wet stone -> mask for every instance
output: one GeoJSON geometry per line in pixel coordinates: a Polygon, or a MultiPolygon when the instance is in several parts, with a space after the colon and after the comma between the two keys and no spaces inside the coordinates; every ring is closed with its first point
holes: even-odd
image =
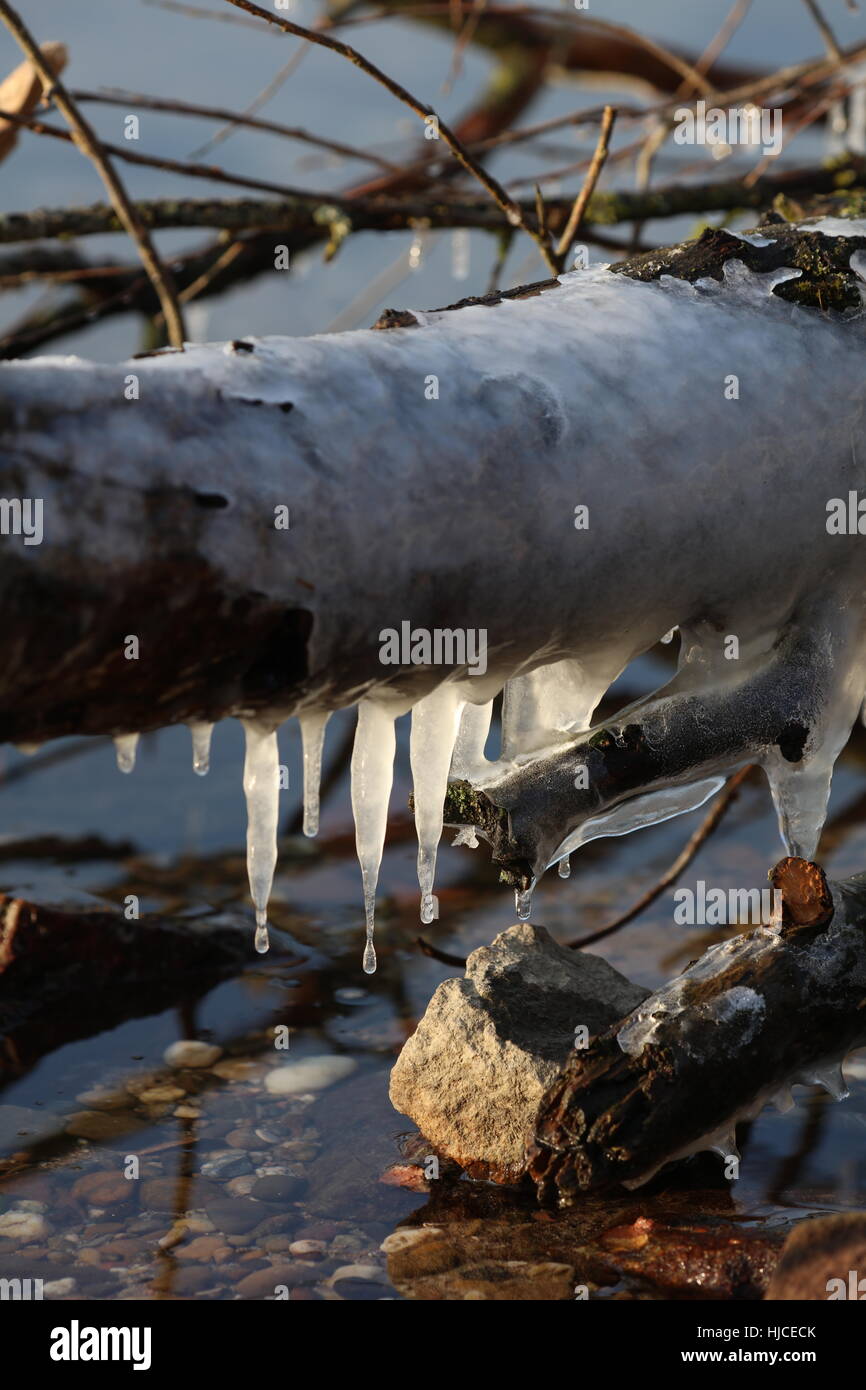
{"type": "Polygon", "coordinates": [[[66,1131],[69,1135],[102,1143],[131,1137],[147,1127],[146,1123],[126,1112],[114,1111],[109,1112],[96,1110],[77,1112],[69,1117],[66,1123],[66,1131]]]}
{"type": "Polygon", "coordinates": [[[219,1154],[203,1163],[201,1170],[202,1174],[209,1178],[228,1179],[242,1176],[252,1173],[253,1167],[251,1160],[245,1153],[235,1152],[219,1154]]]}
{"type": "Polygon", "coordinates": [[[222,1055],[222,1050],[219,1046],[196,1040],[181,1040],[169,1046],[164,1053],[164,1060],[167,1066],[178,1069],[187,1068],[211,1068],[222,1055]]]}
{"type": "Polygon", "coordinates": [[[258,1178],[252,1189],[251,1195],[259,1201],[279,1204],[299,1200],[308,1185],[302,1177],[284,1175],[270,1175],[258,1178]]]}
{"type": "Polygon", "coordinates": [[[268,1216],[267,1208],[249,1199],[222,1199],[208,1205],[208,1215],[218,1229],[230,1235],[243,1235],[251,1231],[268,1216]]]}
{"type": "Polygon", "coordinates": [[[71,1192],[73,1198],[94,1207],[109,1209],[127,1205],[137,1200],[139,1184],[134,1180],[125,1178],[121,1172],[100,1171],[86,1174],[74,1183],[71,1192]]]}

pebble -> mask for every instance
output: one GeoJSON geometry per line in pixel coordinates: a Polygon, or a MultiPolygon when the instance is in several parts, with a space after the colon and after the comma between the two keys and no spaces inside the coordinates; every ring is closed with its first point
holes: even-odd
{"type": "Polygon", "coordinates": [[[308,1239],[294,1240],[289,1246],[289,1251],[293,1256],[317,1259],[326,1253],[327,1247],[324,1241],[308,1239]]]}
{"type": "Polygon", "coordinates": [[[172,1068],[211,1068],[222,1055],[222,1047],[197,1040],[181,1040],[170,1045],[163,1054],[163,1059],[166,1065],[172,1068]]]}
{"type": "Polygon", "coordinates": [[[182,1100],[186,1094],[181,1088],[166,1084],[151,1087],[139,1092],[139,1100],[146,1104],[154,1104],[169,1103],[182,1100]]]}
{"type": "Polygon", "coordinates": [[[252,1082],[261,1080],[265,1075],[267,1069],[264,1063],[255,1061],[240,1059],[224,1059],[212,1067],[213,1072],[223,1080],[252,1082]]]}
{"type": "Polygon", "coordinates": [[[340,1281],[353,1280],[358,1280],[370,1283],[386,1283],[387,1279],[383,1271],[378,1266],[372,1265],[353,1264],[339,1267],[331,1276],[328,1282],[332,1287],[337,1285],[340,1281]]]}
{"type": "Polygon", "coordinates": [[[215,1259],[219,1254],[224,1258],[231,1250],[226,1246],[224,1238],[219,1235],[200,1235],[186,1245],[181,1245],[175,1249],[175,1255],[177,1259],[184,1261],[204,1262],[215,1259]]]}
{"type": "Polygon", "coordinates": [[[172,1275],[172,1291],[177,1294],[186,1295],[194,1295],[213,1288],[218,1284],[223,1276],[208,1268],[198,1267],[194,1264],[187,1267],[180,1267],[172,1275]]]}
{"type": "Polygon", "coordinates": [[[183,1119],[197,1119],[201,1117],[202,1113],[201,1109],[191,1105],[183,1104],[176,1107],[173,1112],[175,1117],[183,1119]]]}
{"type": "Polygon", "coordinates": [[[388,1255],[403,1251],[420,1242],[436,1236],[442,1234],[442,1228],[431,1226],[427,1227],[403,1228],[395,1231],[385,1238],[379,1247],[382,1252],[388,1255]]]}
{"type": "Polygon", "coordinates": [[[66,1133],[72,1136],[100,1142],[130,1136],[147,1126],[127,1112],[114,1111],[110,1112],[94,1110],[77,1112],[68,1118],[66,1124],[66,1133]]]}
{"type": "Polygon", "coordinates": [[[201,1171],[204,1176],[212,1178],[229,1179],[252,1173],[252,1164],[246,1153],[234,1152],[219,1154],[202,1164],[201,1171]]]}
{"type": "Polygon", "coordinates": [[[18,1244],[26,1244],[46,1238],[51,1233],[51,1228],[41,1214],[23,1211],[11,1210],[0,1215],[0,1237],[18,1244]]]}
{"type": "Polygon", "coordinates": [[[107,1110],[117,1110],[126,1108],[129,1104],[128,1095],[124,1089],[118,1090],[110,1090],[102,1088],[94,1088],[82,1092],[76,1096],[76,1102],[88,1109],[107,1110]]]}
{"type": "Polygon", "coordinates": [[[134,1201],[138,1193],[137,1183],[133,1180],[128,1180],[120,1172],[100,1171],[86,1174],[74,1183],[71,1190],[71,1196],[75,1199],[100,1208],[113,1208],[134,1201]]]}
{"type": "Polygon", "coordinates": [[[266,1208],[248,1199],[222,1199],[208,1205],[208,1214],[217,1229],[233,1236],[240,1236],[252,1230],[263,1221],[268,1214],[266,1208]]]}
{"type": "Polygon", "coordinates": [[[307,1188],[306,1180],[300,1177],[285,1175],[269,1175],[257,1178],[250,1194],[259,1201],[277,1204],[297,1200],[307,1188]]]}
{"type": "Polygon", "coordinates": [[[293,1095],[321,1091],[351,1075],[357,1069],[357,1063],[353,1058],[328,1054],[310,1057],[278,1066],[267,1074],[265,1085],[269,1093],[276,1095],[293,1095]]]}
{"type": "Polygon", "coordinates": [[[228,1132],[225,1137],[225,1143],[231,1148],[236,1148],[245,1150],[249,1150],[255,1147],[257,1137],[255,1131],[250,1128],[241,1127],[228,1132]]]}
{"type": "Polygon", "coordinates": [[[315,1282],[318,1276],[316,1270],[299,1265],[282,1265],[278,1264],[249,1274],[238,1283],[236,1292],[243,1298],[255,1299],[274,1298],[276,1289],[280,1286],[286,1286],[291,1289],[301,1284],[315,1282]]]}
{"type": "Polygon", "coordinates": [[[273,1234],[264,1236],[259,1243],[262,1250],[269,1254],[287,1254],[292,1253],[292,1248],[295,1243],[290,1236],[273,1234]]]}
{"type": "Polygon", "coordinates": [[[72,1277],[67,1277],[60,1279],[43,1283],[43,1296],[49,1298],[63,1298],[72,1294],[76,1289],[76,1280],[72,1277]]]}
{"type": "Polygon", "coordinates": [[[231,1196],[240,1197],[248,1196],[257,1180],[255,1174],[251,1173],[239,1177],[233,1178],[226,1184],[226,1190],[231,1196]]]}

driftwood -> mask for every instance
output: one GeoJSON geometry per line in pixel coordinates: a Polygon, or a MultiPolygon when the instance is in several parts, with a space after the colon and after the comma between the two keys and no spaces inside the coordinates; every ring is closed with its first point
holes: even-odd
{"type": "MultiPolygon", "coordinates": [[[[657,506],[652,462],[636,461],[628,432],[604,442],[622,473],[620,494],[609,496],[587,426],[596,401],[623,419],[643,413],[646,449],[674,469],[664,437],[673,412],[687,441],[712,427],[712,444],[742,458],[743,491],[735,500],[741,524],[768,525],[762,480],[748,493],[772,418],[778,474],[799,505],[774,497],[774,527],[792,539],[806,531],[806,486],[822,516],[829,480],[818,485],[804,436],[807,424],[826,464],[833,430],[841,435],[832,487],[854,487],[861,477],[849,451],[857,330],[814,312],[807,323],[837,394],[802,353],[815,393],[797,421],[789,404],[790,458],[773,399],[732,409],[720,390],[731,352],[721,337],[750,311],[733,304],[704,323],[654,287],[659,365],[681,313],[684,352],[715,354],[718,392],[696,395],[686,371],[662,402],[646,355],[617,334],[605,349],[603,317],[570,312],[571,344],[561,339],[562,313],[581,276],[456,305],[453,314],[401,316],[390,331],[313,339],[238,340],[224,350],[191,348],[110,366],[39,358],[0,367],[0,495],[44,499],[44,540],[28,548],[20,536],[4,535],[0,611],[8,649],[0,684],[0,739],[30,743],[71,733],[120,733],[236,713],[347,703],[376,683],[416,695],[438,683],[448,671],[382,667],[379,632],[406,617],[425,627],[486,627],[493,690],[512,672],[586,640],[612,679],[626,659],[683,619],[681,572],[692,565],[702,577],[687,602],[695,610],[721,599],[725,544],[715,566],[688,510],[667,518],[657,543],[680,560],[664,577],[650,555],[639,617],[624,647],[598,654],[632,593],[619,565],[633,510],[657,506]],[[577,482],[581,497],[608,511],[610,538],[580,551],[569,528],[577,482]],[[463,324],[497,344],[487,368],[464,348],[463,324]],[[549,547],[556,544],[573,577],[566,595],[549,547]],[[425,378],[438,367],[443,399],[424,400],[425,378]],[[283,503],[292,514],[289,533],[274,528],[274,510],[283,503]],[[550,466],[543,497],[538,492],[538,455],[550,466]],[[130,661],[125,643],[134,634],[141,657],[130,661]],[[609,514],[628,497],[628,515],[609,514]],[[568,359],[568,383],[555,379],[568,359]]],[[[861,292],[850,258],[866,249],[866,224],[852,221],[850,237],[773,223],[763,247],[722,232],[623,264],[605,279],[720,278],[727,261],[742,261],[758,273],[795,267],[774,296],[817,307],[850,308],[861,292]]],[[[744,544],[737,581],[765,594],[767,623],[791,608],[791,585],[744,544]]],[[[738,335],[735,363],[744,374],[757,372],[775,344],[801,346],[776,315],[754,310],[753,349],[738,335]]],[[[710,458],[698,479],[688,448],[692,509],[719,502],[710,458]]],[[[828,567],[811,541],[797,580],[814,591],[828,567]]],[[[744,631],[749,610],[732,605],[727,617],[744,631]]],[[[834,538],[832,557],[854,555],[853,544],[834,538]]],[[[521,844],[511,858],[538,859],[521,844]]]]}
{"type": "Polygon", "coordinates": [[[737,1120],[751,1118],[771,1099],[787,1109],[791,1083],[818,1081],[838,1098],[845,1093],[839,1063],[849,1050],[866,1042],[866,874],[829,886],[818,865],[787,858],[770,875],[783,903],[781,923],[717,944],[682,974],[571,1058],[541,1103],[528,1165],[541,1197],[569,1204],[583,1191],[616,1185],[639,1186],[668,1162],[711,1147],[727,1158],[736,1155],[734,1132],[737,1120]]]}

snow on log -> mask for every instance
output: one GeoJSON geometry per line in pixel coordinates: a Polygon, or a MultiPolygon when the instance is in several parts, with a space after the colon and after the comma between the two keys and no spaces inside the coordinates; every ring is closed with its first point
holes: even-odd
{"type": "Polygon", "coordinates": [[[228,714],[246,722],[250,879],[261,933],[274,859],[276,727],[300,713],[306,736],[308,828],[314,828],[316,771],[327,713],[360,701],[352,789],[369,931],[364,968],[374,969],[373,910],[391,783],[395,717],[413,708],[412,756],[423,920],[436,916],[433,876],[448,777],[456,778],[465,822],[467,798],[488,819],[524,896],[539,872],[594,833],[620,833],[695,805],[715,789],[723,769],[754,759],[766,767],[789,850],[812,854],[834,763],[864,697],[864,562],[857,500],[866,483],[863,447],[865,222],[827,217],[807,227],[767,224],[754,236],[719,233],[615,268],[597,267],[444,311],[386,313],[376,330],[303,338],[242,339],[103,365],[56,357],[0,365],[0,613],[7,641],[0,683],[0,737],[27,744],[70,733],[112,733],[129,768],[137,732],[184,720],[193,726],[200,771],[208,724],[228,714]],[[681,632],[680,671],[669,689],[589,738],[595,706],[625,665],[676,626],[681,632]],[[502,759],[483,758],[493,695],[505,688],[502,759]]]}
{"type": "Polygon", "coordinates": [[[866,1038],[866,874],[829,886],[819,866],[791,858],[779,862],[770,877],[780,896],[780,920],[714,945],[682,973],[570,1059],[541,1101],[528,1166],[541,1198],[570,1203],[581,1191],[613,1185],[640,1186],[667,1163],[707,1149],[737,1160],[735,1124],[756,1116],[767,1102],[790,1109],[792,1083],[821,1084],[838,1100],[847,1094],[839,1061],[866,1038]]]}

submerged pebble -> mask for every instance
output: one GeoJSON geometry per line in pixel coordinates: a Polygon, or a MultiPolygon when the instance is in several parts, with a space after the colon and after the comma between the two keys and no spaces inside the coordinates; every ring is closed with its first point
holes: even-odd
{"type": "Polygon", "coordinates": [[[162,1055],[166,1065],[173,1068],[204,1068],[213,1066],[222,1055],[222,1047],[197,1040],[180,1040],[170,1045],[162,1055]]]}
{"type": "Polygon", "coordinates": [[[356,1070],[357,1062],[350,1057],[331,1055],[309,1057],[279,1066],[268,1073],[265,1084],[269,1093],[276,1095],[289,1095],[320,1091],[346,1078],[356,1070]]]}

